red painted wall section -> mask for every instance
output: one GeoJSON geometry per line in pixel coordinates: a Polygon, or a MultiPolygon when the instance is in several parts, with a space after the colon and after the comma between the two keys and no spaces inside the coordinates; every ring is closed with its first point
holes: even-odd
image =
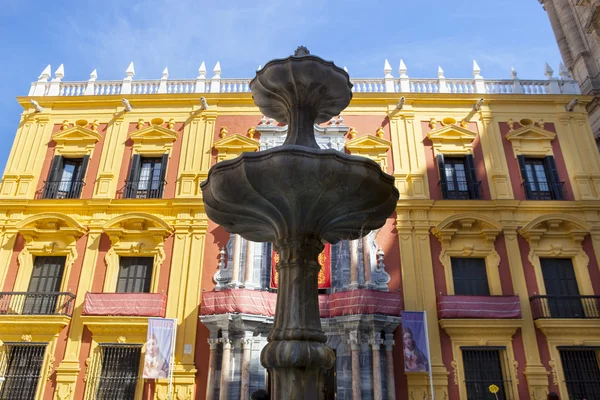
{"type": "Polygon", "coordinates": [[[8,292],[13,291],[14,286],[18,272],[19,268],[18,259],[19,254],[23,249],[25,244],[25,240],[23,236],[19,233],[18,233],[13,247],[13,251],[11,257],[3,287],[3,291],[8,292]]]}
{"type": "Polygon", "coordinates": [[[152,400],[154,399],[155,389],[155,380],[151,379],[149,380],[144,380],[143,392],[142,399],[145,400],[152,400]]]}
{"type": "Polygon", "coordinates": [[[519,235],[517,235],[521,256],[524,273],[529,296],[533,296],[534,294],[539,293],[535,271],[533,266],[529,260],[528,256],[530,249],[529,244],[526,239],[519,235]]]}
{"type": "MultiPolygon", "coordinates": [[[[520,169],[516,158],[513,151],[512,144],[505,138],[510,129],[506,122],[500,122],[499,127],[511,182],[515,199],[520,200],[525,200],[525,193],[522,184],[522,178],[520,174],[520,169]]],[[[573,200],[573,192],[559,142],[558,137],[552,142],[552,147],[558,172],[561,180],[565,181],[564,187],[565,196],[565,200],[573,200]]],[[[554,124],[546,123],[544,129],[555,133],[556,131],[554,124]]],[[[514,130],[521,128],[520,124],[515,123],[514,130]]]]}
{"type": "Polygon", "coordinates": [[[43,399],[48,400],[52,400],[54,397],[54,391],[56,387],[56,367],[63,361],[69,329],[70,328],[66,327],[61,330],[56,340],[56,346],[54,354],[55,360],[53,364],[52,373],[48,376],[48,380],[45,385],[43,399]]]}
{"type": "MultiPolygon", "coordinates": [[[[536,336],[540,353],[541,362],[546,369],[549,373],[548,377],[549,385],[549,391],[559,393],[559,389],[557,385],[554,385],[551,373],[552,369],[549,364],[550,359],[551,360],[548,342],[544,334],[540,330],[536,328],[536,336]]],[[[560,362],[560,360],[555,360],[556,362],[560,362]]]]}
{"type": "Polygon", "coordinates": [[[404,363],[403,340],[402,327],[401,325],[394,331],[394,338],[395,344],[393,347],[394,371],[394,376],[396,396],[398,400],[409,400],[407,378],[404,369],[404,363]]]}
{"type": "Polygon", "coordinates": [[[443,295],[447,295],[447,287],[444,267],[439,258],[442,250],[442,246],[440,242],[437,237],[430,233],[430,244],[432,261],[434,277],[434,283],[437,297],[440,293],[443,295]]]}
{"type": "MultiPolygon", "coordinates": [[[[53,159],[56,145],[55,141],[51,139],[47,145],[48,145],[41,171],[39,177],[38,183],[36,189],[36,198],[41,198],[43,191],[44,183],[48,178],[48,176],[52,160],[53,159]]],[[[61,124],[55,124],[52,129],[52,134],[53,134],[61,130],[61,124]]]]}
{"type": "Polygon", "coordinates": [[[133,150],[132,152],[133,141],[129,137],[130,134],[137,129],[136,123],[130,123],[128,129],[128,137],[124,144],[125,148],[124,149],[119,176],[116,194],[116,198],[123,198],[125,193],[124,192],[126,181],[128,176],[128,172],[130,168],[132,156],[133,150]]]}
{"type": "Polygon", "coordinates": [[[178,174],[179,166],[181,158],[184,129],[185,124],[181,122],[174,125],[173,130],[177,133],[178,137],[173,144],[167,167],[166,182],[163,198],[171,199],[175,197],[176,185],[178,174]]]}
{"type": "Polygon", "coordinates": [[[396,215],[395,213],[387,219],[385,224],[379,232],[376,238],[377,243],[382,249],[385,255],[384,262],[385,260],[386,271],[390,276],[390,281],[388,285],[389,291],[392,292],[401,291],[402,287],[402,269],[399,251],[399,247],[398,236],[396,228],[396,215]]]}
{"type": "Polygon", "coordinates": [[[67,279],[68,279],[67,291],[74,294],[77,293],[77,289],[79,284],[84,258],[87,254],[88,235],[86,234],[79,238],[76,243],[76,249],[78,256],[72,265],[70,275],[67,279]]]}
{"type": "Polygon", "coordinates": [[[169,282],[171,270],[172,262],[172,256],[174,244],[174,235],[170,235],[165,241],[164,246],[165,259],[162,264],[160,269],[160,273],[158,285],[158,293],[168,293],[169,282]]]}
{"type": "Polygon", "coordinates": [[[195,365],[197,370],[195,382],[196,399],[205,399],[206,391],[209,369],[209,357],[210,349],[208,343],[208,338],[211,336],[209,331],[198,319],[197,326],[197,333],[195,355],[195,365]]]}
{"type": "Polygon", "coordinates": [[[220,249],[226,246],[231,235],[223,228],[209,220],[209,222],[206,239],[202,272],[201,283],[202,291],[212,291],[216,285],[213,280],[213,276],[216,272],[218,268],[219,254],[220,249]]]}
{"type": "Polygon", "coordinates": [[[499,272],[502,290],[502,295],[514,295],[514,290],[511,276],[510,269],[506,247],[505,242],[505,237],[501,233],[496,239],[495,244],[495,248],[500,257],[499,272]]]}
{"type": "Polygon", "coordinates": [[[93,195],[96,180],[100,164],[101,157],[105,140],[108,124],[104,123],[98,125],[98,132],[101,136],[100,140],[96,144],[92,155],[90,158],[87,171],[84,180],[85,184],[83,188],[82,195],[82,199],[91,199],[93,195]]]}
{"type": "MultiPolygon", "coordinates": [[[[440,180],[439,171],[431,140],[427,138],[427,134],[432,130],[428,121],[421,121],[421,126],[423,134],[423,142],[426,160],[426,164],[430,193],[430,198],[434,200],[441,200],[442,196],[441,189],[438,183],[440,180]]],[[[490,199],[489,185],[487,175],[477,123],[471,122],[467,125],[467,129],[477,134],[473,142],[473,153],[476,171],[477,175],[477,179],[481,181],[481,199],[488,200],[490,199]]]]}
{"type": "Polygon", "coordinates": [[[521,329],[518,329],[512,339],[512,343],[515,359],[518,364],[517,368],[518,370],[517,378],[519,383],[516,387],[518,391],[518,398],[521,400],[526,400],[530,399],[527,381],[524,372],[526,364],[526,359],[525,355],[521,329]]]}
{"type": "Polygon", "coordinates": [[[103,233],[101,235],[97,258],[96,263],[96,267],[94,273],[91,292],[103,292],[104,281],[106,273],[106,267],[105,257],[107,253],[111,246],[111,242],[107,234],[103,233]]]}
{"type": "MultiPolygon", "coordinates": [[[[377,115],[347,115],[343,115],[344,120],[343,124],[349,127],[354,127],[357,132],[356,138],[369,135],[376,136],[376,132],[379,127],[383,127],[384,134],[383,139],[391,141],[391,136],[389,119],[385,116],[377,115]]],[[[391,147],[387,153],[387,168],[386,172],[389,174],[393,174],[394,168],[394,162],[391,147]]],[[[347,136],[347,141],[350,140],[347,136]]],[[[323,126],[327,126],[325,123],[323,126]]]]}
{"type": "Polygon", "coordinates": [[[587,235],[584,239],[582,243],[583,250],[589,256],[589,261],[588,268],[592,285],[594,290],[594,295],[600,295],[600,272],[597,259],[594,251],[591,236],[587,235]]]}
{"type": "MultiPolygon", "coordinates": [[[[247,138],[247,132],[250,127],[255,127],[260,124],[261,115],[236,115],[238,116],[229,115],[225,116],[218,116],[215,122],[214,134],[212,143],[222,139],[219,135],[221,127],[226,127],[229,135],[238,134],[247,138]]],[[[211,165],[215,164],[217,160],[217,152],[213,146],[212,154],[213,158],[212,159],[211,165]]],[[[259,132],[256,132],[254,138],[257,142],[260,137],[259,132]]]]}
{"type": "Polygon", "coordinates": [[[444,330],[440,328],[439,330],[440,334],[440,339],[442,351],[442,360],[446,370],[450,372],[450,374],[448,377],[448,391],[449,399],[459,399],[459,389],[457,385],[454,385],[454,370],[452,366],[452,361],[455,359],[452,347],[452,343],[451,339],[444,330]]]}
{"type": "Polygon", "coordinates": [[[79,356],[79,364],[81,369],[78,375],[75,387],[73,399],[83,399],[84,394],[85,390],[85,385],[84,378],[86,374],[87,370],[86,360],[90,355],[91,346],[92,340],[92,333],[88,328],[84,326],[83,331],[81,346],[79,356]]]}

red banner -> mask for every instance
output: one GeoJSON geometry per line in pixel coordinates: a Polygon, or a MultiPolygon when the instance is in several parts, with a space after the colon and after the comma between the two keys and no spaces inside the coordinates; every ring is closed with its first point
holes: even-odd
{"type": "MultiPolygon", "coordinates": [[[[331,288],[331,248],[330,244],[325,244],[325,247],[322,253],[320,253],[318,260],[321,267],[318,276],[318,288],[321,289],[331,288]]],[[[271,288],[276,289],[278,286],[278,273],[276,270],[276,266],[279,260],[279,256],[273,249],[271,260],[271,277],[270,284],[271,288]]]]}

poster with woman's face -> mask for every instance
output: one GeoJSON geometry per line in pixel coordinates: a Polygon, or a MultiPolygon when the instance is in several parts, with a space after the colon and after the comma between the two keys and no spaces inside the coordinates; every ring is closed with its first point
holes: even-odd
{"type": "Polygon", "coordinates": [[[157,379],[168,378],[170,373],[171,361],[173,349],[173,336],[175,324],[175,320],[171,319],[153,318],[149,318],[148,329],[145,351],[143,377],[147,379],[157,379]]]}
{"type": "Polygon", "coordinates": [[[402,336],[404,355],[405,372],[430,372],[429,361],[425,320],[425,314],[422,312],[402,312],[402,336]]]}

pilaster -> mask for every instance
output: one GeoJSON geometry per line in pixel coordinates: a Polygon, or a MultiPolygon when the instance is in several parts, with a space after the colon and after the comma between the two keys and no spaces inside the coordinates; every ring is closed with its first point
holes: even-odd
{"type": "Polygon", "coordinates": [[[15,242],[16,242],[17,232],[13,229],[7,229],[7,230],[0,232],[0,285],[4,284],[7,272],[10,265],[10,261],[15,242]]]}
{"type": "Polygon", "coordinates": [[[123,155],[125,148],[123,144],[126,140],[128,131],[128,125],[125,121],[124,112],[117,112],[108,125],[102,153],[100,157],[100,165],[97,177],[91,177],[90,179],[95,178],[96,182],[94,194],[93,198],[113,198],[116,192],[123,155]]]}
{"type": "Polygon", "coordinates": [[[429,196],[429,192],[426,175],[426,165],[424,149],[422,145],[422,133],[418,121],[415,123],[415,114],[411,111],[405,111],[397,118],[390,121],[392,129],[392,148],[394,156],[399,156],[398,161],[394,160],[395,165],[394,170],[394,175],[396,178],[396,185],[400,193],[400,198],[414,198],[427,199],[429,196]]]}
{"type": "Polygon", "coordinates": [[[501,135],[499,130],[498,123],[492,116],[490,111],[486,110],[481,112],[481,121],[478,122],[480,140],[483,150],[484,162],[486,166],[489,184],[491,199],[513,199],[514,197],[507,164],[501,135]]]}

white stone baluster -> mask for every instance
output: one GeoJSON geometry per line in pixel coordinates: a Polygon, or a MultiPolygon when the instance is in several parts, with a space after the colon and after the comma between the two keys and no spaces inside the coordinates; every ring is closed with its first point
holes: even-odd
{"type": "Polygon", "coordinates": [[[217,347],[219,343],[219,339],[215,338],[209,338],[208,341],[210,347],[209,360],[209,367],[207,383],[206,395],[206,399],[213,399],[214,395],[216,379],[217,354],[217,347]]]}
{"type": "Polygon", "coordinates": [[[220,62],[217,62],[213,70],[214,75],[211,79],[210,92],[213,93],[220,93],[221,70],[220,62]]]}
{"type": "Polygon", "coordinates": [[[384,65],[384,74],[385,74],[384,78],[385,92],[394,92],[394,79],[392,75],[391,76],[392,68],[387,59],[386,58],[384,65]]]}
{"type": "Polygon", "coordinates": [[[486,93],[484,78],[481,75],[481,70],[476,61],[474,59],[473,64],[473,73],[475,84],[475,93],[486,93]]]}
{"type": "Polygon", "coordinates": [[[443,69],[439,65],[438,70],[438,79],[439,89],[439,93],[447,93],[449,92],[446,80],[443,69]]]}
{"type": "Polygon", "coordinates": [[[410,80],[408,75],[407,74],[407,68],[405,64],[401,58],[399,68],[400,90],[400,92],[410,92],[410,80]]]}
{"type": "Polygon", "coordinates": [[[134,64],[135,63],[131,62],[126,70],[126,76],[123,80],[123,83],[121,87],[121,94],[131,94],[132,90],[132,81],[135,74],[134,64]]]}
{"type": "Polygon", "coordinates": [[[37,81],[34,88],[33,86],[31,91],[30,89],[30,95],[37,96],[44,96],[46,93],[46,88],[48,80],[51,76],[51,67],[49,64],[42,72],[39,76],[37,81]]]}
{"type": "Polygon", "coordinates": [[[165,67],[165,69],[163,70],[159,86],[158,91],[158,93],[167,93],[167,80],[169,75],[168,68],[169,67],[165,67]]]}
{"type": "Polygon", "coordinates": [[[56,96],[60,95],[60,90],[61,82],[64,77],[64,66],[62,63],[55,72],[55,77],[50,83],[48,91],[47,96],[56,96]]]}

